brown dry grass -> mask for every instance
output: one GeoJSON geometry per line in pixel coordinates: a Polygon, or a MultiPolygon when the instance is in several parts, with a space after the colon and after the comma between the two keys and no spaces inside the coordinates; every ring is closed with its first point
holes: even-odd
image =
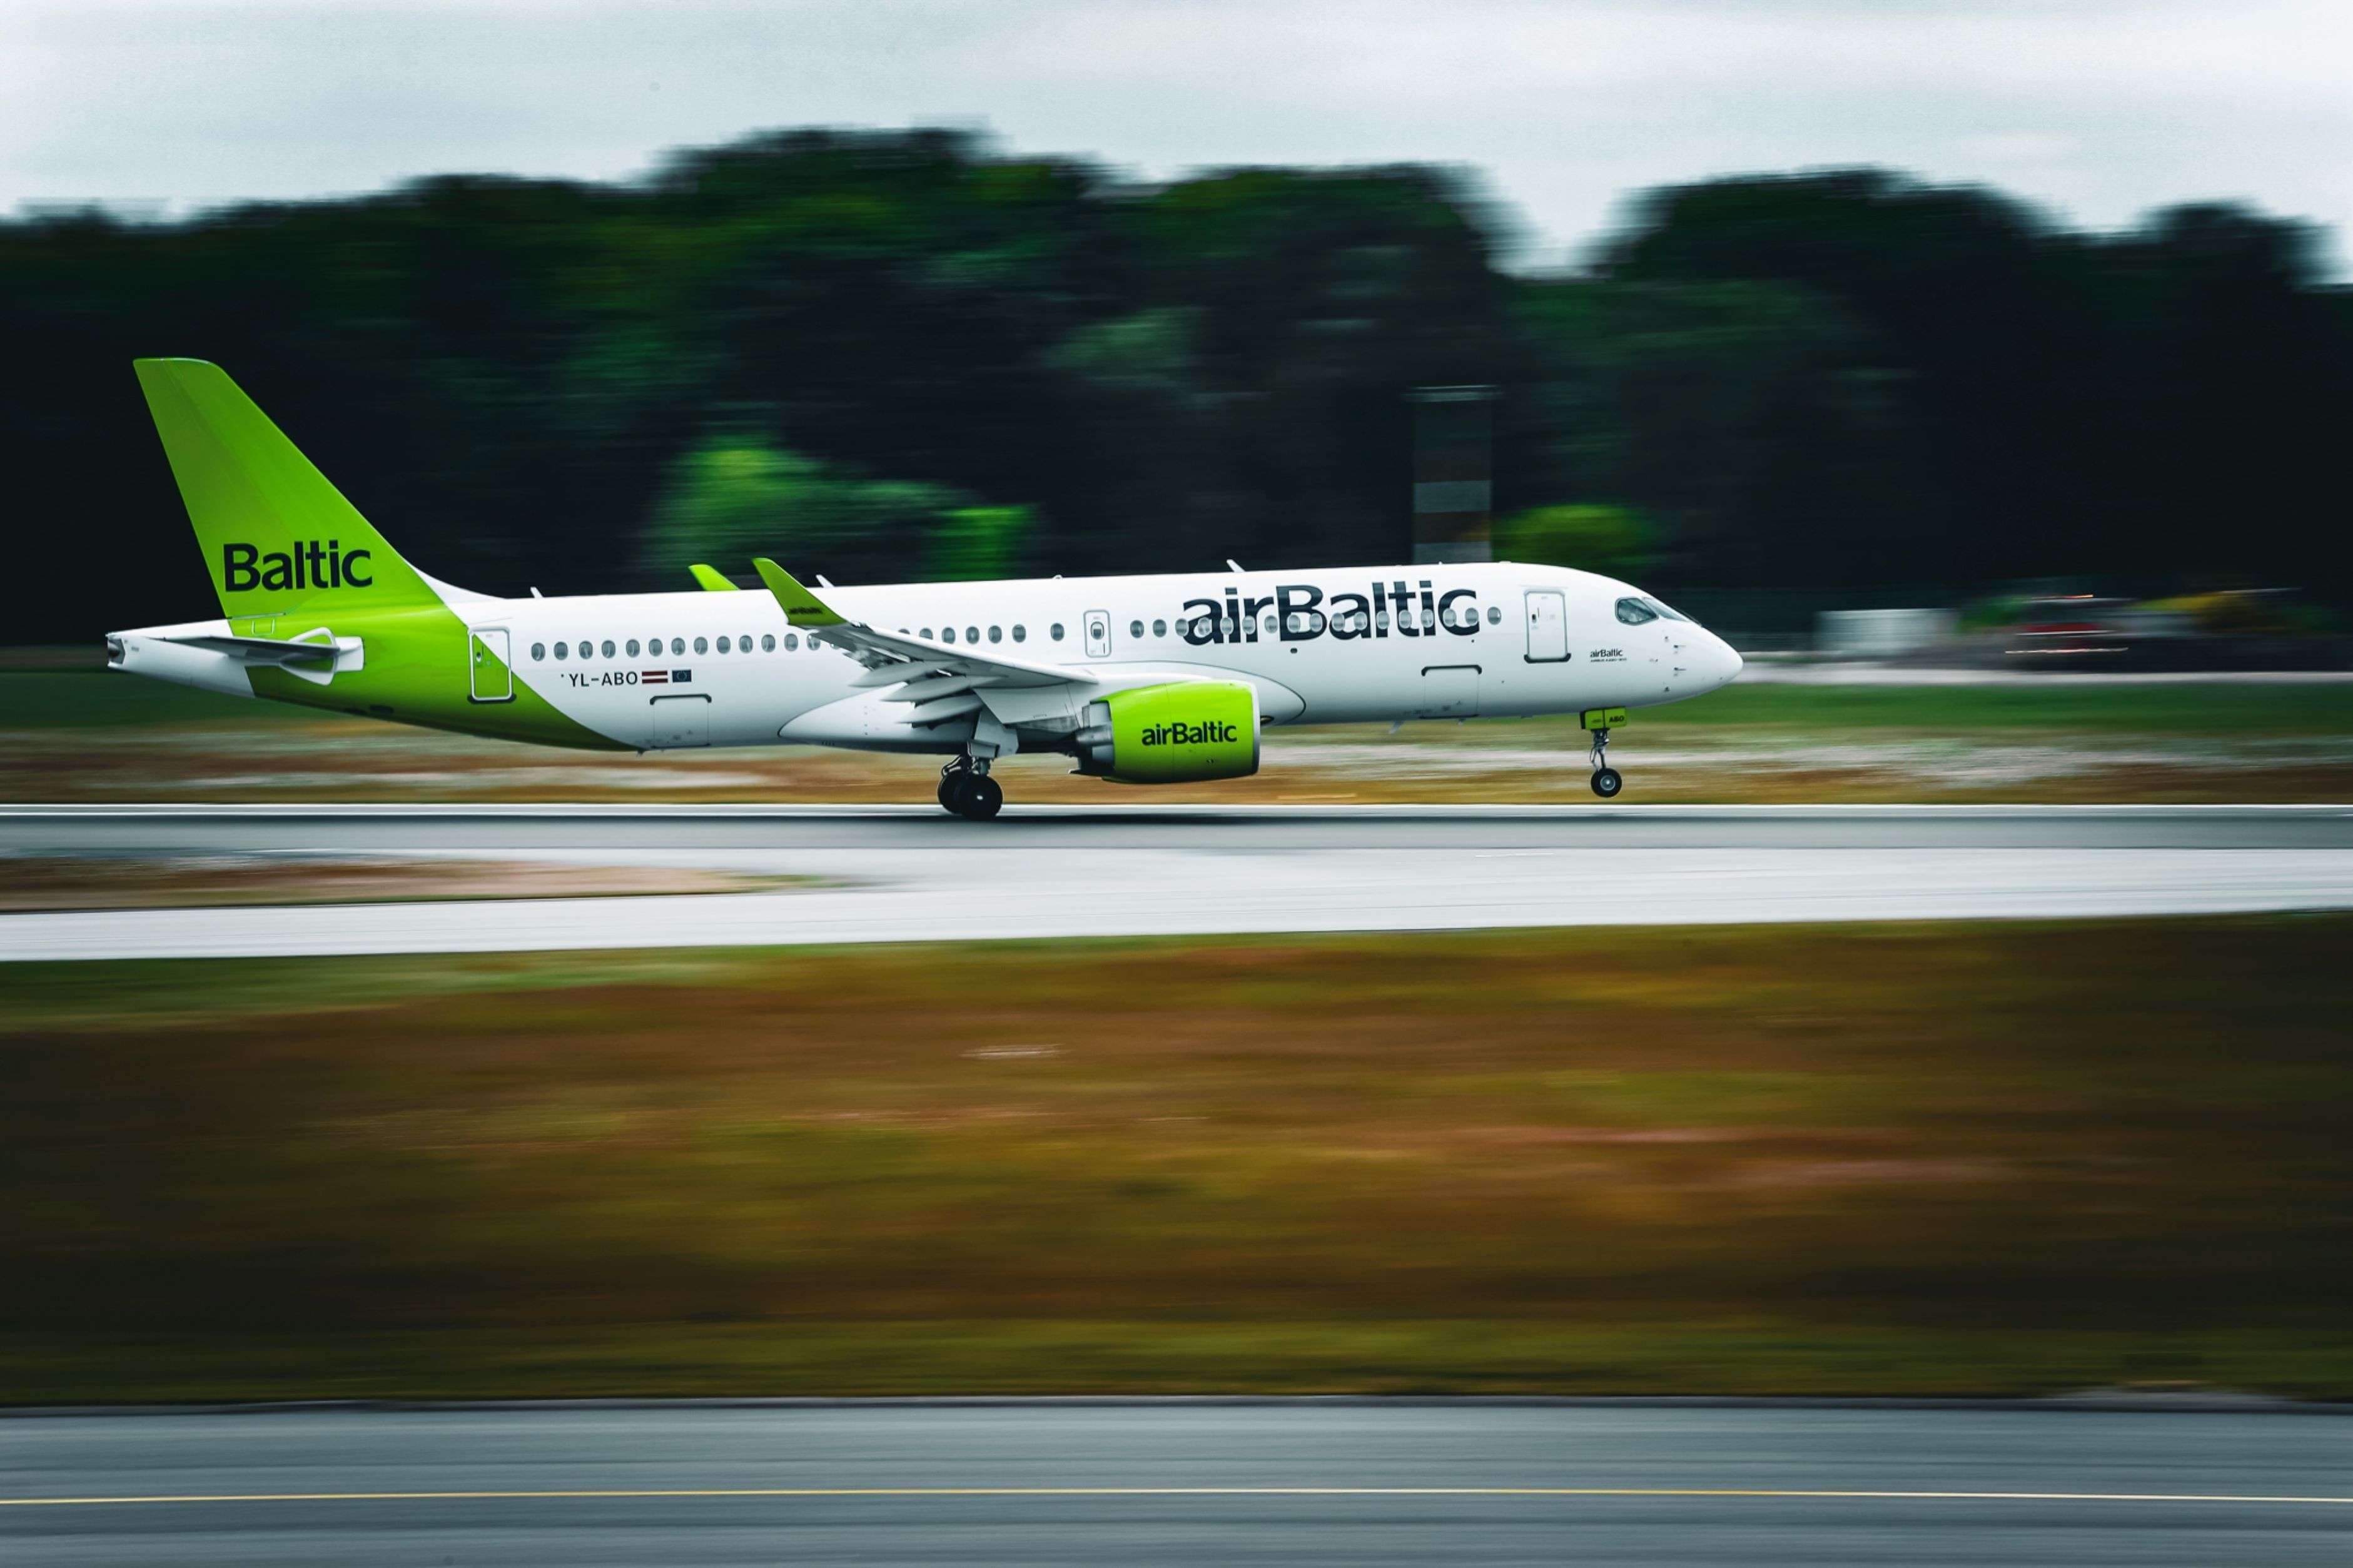
{"type": "Polygon", "coordinates": [[[207,1393],[579,1393],[1357,1388],[1963,1391],[2196,1376],[2315,1394],[2352,1392],[2353,1063],[2342,1049],[2340,970],[2353,919],[2315,917],[2080,924],[1531,933],[690,954],[25,966],[1,972],[0,1241],[12,1263],[0,1342],[0,1396],[56,1398],[207,1393]]]}

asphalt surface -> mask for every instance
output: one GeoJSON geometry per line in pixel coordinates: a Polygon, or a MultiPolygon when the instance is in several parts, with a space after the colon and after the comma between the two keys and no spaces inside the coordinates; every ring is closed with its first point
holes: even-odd
{"type": "Polygon", "coordinates": [[[0,807],[0,852],[143,858],[216,854],[358,855],[697,868],[803,879],[788,890],[698,895],[25,913],[0,916],[0,961],[348,954],[1561,926],[1955,919],[2078,918],[2353,909],[2353,807],[1323,807],[1030,809],[977,825],[917,807],[431,806],[0,807]]]}
{"type": "Polygon", "coordinates": [[[0,1421],[0,1555],[16,1568],[129,1563],[191,1564],[1021,1563],[1678,1563],[2342,1564],[2353,1550],[2353,1416],[2325,1413],[2099,1409],[1305,1401],[346,1409],[22,1416],[0,1421]]]}
{"type": "Polygon", "coordinates": [[[280,850],[834,849],[1113,848],[1194,850],[1558,848],[2222,848],[2353,849],[2353,805],[1009,805],[994,823],[968,824],[926,805],[640,804],[582,805],[0,805],[0,850],[25,853],[231,852],[280,850]]]}

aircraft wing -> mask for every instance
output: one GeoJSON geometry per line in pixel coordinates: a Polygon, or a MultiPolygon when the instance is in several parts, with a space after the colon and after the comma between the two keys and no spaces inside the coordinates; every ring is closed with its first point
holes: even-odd
{"type": "Polygon", "coordinates": [[[785,612],[789,624],[809,637],[842,649],[866,668],[851,684],[867,688],[900,687],[882,700],[910,704],[909,723],[922,728],[969,715],[985,706],[980,690],[1093,686],[1098,677],[1092,668],[1034,662],[969,646],[944,646],[888,631],[842,616],[770,559],[757,558],[753,564],[785,612]]]}

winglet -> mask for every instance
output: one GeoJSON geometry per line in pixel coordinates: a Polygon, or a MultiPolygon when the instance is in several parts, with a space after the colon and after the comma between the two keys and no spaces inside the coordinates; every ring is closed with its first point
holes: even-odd
{"type": "Polygon", "coordinates": [[[737,585],[708,564],[696,563],[690,565],[689,570],[696,582],[705,590],[714,592],[729,592],[739,591],[737,585]]]}
{"type": "Polygon", "coordinates": [[[788,623],[797,627],[825,627],[846,624],[844,619],[769,558],[755,558],[754,564],[762,580],[785,611],[788,623]]]}

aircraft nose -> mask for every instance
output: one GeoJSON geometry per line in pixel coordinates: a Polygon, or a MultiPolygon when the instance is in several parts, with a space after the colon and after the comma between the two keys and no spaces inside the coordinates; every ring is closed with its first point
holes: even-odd
{"type": "Polygon", "coordinates": [[[1739,675],[1745,667],[1745,662],[1740,654],[1721,637],[1709,632],[1710,651],[1709,674],[1715,687],[1727,685],[1739,675]]]}

